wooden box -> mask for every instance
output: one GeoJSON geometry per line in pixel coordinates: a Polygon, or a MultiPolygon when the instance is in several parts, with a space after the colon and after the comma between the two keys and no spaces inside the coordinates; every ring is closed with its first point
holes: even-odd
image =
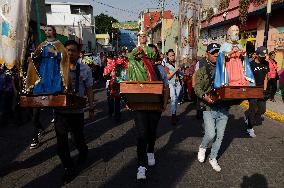
{"type": "Polygon", "coordinates": [[[22,95],[20,98],[20,106],[22,107],[41,108],[64,108],[81,109],[86,107],[86,99],[72,94],[59,94],[57,95],[22,95]]]}
{"type": "Polygon", "coordinates": [[[209,94],[214,99],[224,100],[237,99],[263,99],[264,97],[263,91],[264,93],[264,91],[262,86],[225,86],[227,87],[223,87],[210,91],[209,94]]]}
{"type": "Polygon", "coordinates": [[[161,81],[154,81],[150,82],[144,81],[146,82],[121,82],[120,85],[120,93],[123,98],[126,102],[126,103],[131,110],[162,110],[163,104],[162,98],[163,94],[163,82],[161,81]]]}

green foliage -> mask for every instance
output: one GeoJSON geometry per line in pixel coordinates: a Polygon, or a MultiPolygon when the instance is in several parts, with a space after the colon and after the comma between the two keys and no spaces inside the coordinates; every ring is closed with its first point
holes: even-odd
{"type": "Polygon", "coordinates": [[[207,13],[207,17],[206,18],[207,22],[210,22],[212,18],[214,15],[214,11],[212,7],[208,9],[207,13]]]}
{"type": "Polygon", "coordinates": [[[219,6],[219,10],[224,10],[228,8],[229,6],[230,0],[221,0],[219,6]]]}
{"type": "Polygon", "coordinates": [[[239,18],[241,22],[241,24],[245,24],[247,20],[248,8],[250,4],[250,1],[248,0],[240,0],[239,7],[239,16],[240,14],[239,18]]]}
{"type": "Polygon", "coordinates": [[[96,32],[98,34],[104,34],[109,33],[111,38],[111,42],[113,40],[111,34],[112,33],[114,33],[114,39],[117,39],[119,36],[119,29],[115,28],[112,28],[112,23],[115,23],[119,21],[111,16],[106,15],[102,13],[99,15],[95,16],[96,32]]]}
{"type": "Polygon", "coordinates": [[[267,0],[240,0],[239,5],[239,19],[241,22],[241,24],[245,24],[247,20],[248,10],[249,7],[252,2],[255,6],[258,6],[264,3],[267,0]]]}

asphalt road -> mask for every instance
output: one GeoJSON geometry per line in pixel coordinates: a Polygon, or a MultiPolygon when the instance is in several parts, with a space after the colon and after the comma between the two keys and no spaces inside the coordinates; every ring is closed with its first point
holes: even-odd
{"type": "MultiPolygon", "coordinates": [[[[224,140],[221,147],[219,163],[223,170],[219,173],[213,171],[207,159],[204,164],[198,163],[197,158],[198,147],[202,139],[201,122],[195,118],[195,109],[194,104],[186,103],[179,106],[180,123],[177,127],[171,126],[169,112],[164,113],[158,127],[158,137],[156,145],[156,166],[148,169],[146,182],[140,183],[136,181],[136,143],[133,119],[130,112],[123,112],[122,123],[115,124],[113,119],[108,119],[105,89],[98,89],[96,93],[96,120],[93,124],[86,122],[85,133],[89,149],[89,157],[87,163],[80,168],[80,174],[66,187],[103,187],[110,188],[117,187],[121,188],[128,187],[211,187],[284,187],[284,124],[265,118],[263,125],[255,128],[256,138],[249,138],[245,131],[243,116],[244,111],[240,106],[232,107],[231,113],[224,140]]],[[[32,128],[30,124],[23,125],[19,127],[13,126],[0,126],[0,188],[19,187],[52,188],[61,186],[61,179],[62,167],[56,152],[56,140],[53,124],[49,123],[51,116],[50,111],[43,111],[42,120],[46,126],[45,133],[41,140],[41,145],[38,149],[30,150],[29,145],[32,138],[32,128]]],[[[77,152],[70,142],[73,157],[76,158],[77,152]]]]}

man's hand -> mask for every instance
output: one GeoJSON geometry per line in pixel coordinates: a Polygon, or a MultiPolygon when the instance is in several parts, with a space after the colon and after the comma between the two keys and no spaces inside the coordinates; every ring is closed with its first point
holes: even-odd
{"type": "Polygon", "coordinates": [[[57,51],[53,48],[48,48],[48,52],[51,53],[55,54],[53,55],[56,56],[57,56],[57,51]]]}
{"type": "Polygon", "coordinates": [[[205,97],[204,95],[203,100],[209,104],[213,104],[214,102],[209,96],[205,94],[205,97]]]}

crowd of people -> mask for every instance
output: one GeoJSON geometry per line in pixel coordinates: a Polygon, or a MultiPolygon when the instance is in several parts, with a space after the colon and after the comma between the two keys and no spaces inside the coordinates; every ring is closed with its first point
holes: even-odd
{"type": "MultiPolygon", "coordinates": [[[[170,104],[171,124],[176,127],[179,119],[177,109],[181,103],[187,100],[195,102],[197,111],[196,117],[203,120],[204,136],[200,145],[197,158],[200,162],[204,163],[206,150],[212,144],[209,162],[214,170],[220,172],[221,168],[217,160],[219,150],[221,146],[229,115],[230,103],[222,102],[217,102],[207,93],[214,88],[215,70],[219,55],[223,49],[222,44],[210,43],[207,47],[205,57],[198,61],[180,66],[176,60],[174,49],[169,49],[165,55],[161,53],[156,45],[147,45],[147,36],[144,32],[139,32],[139,46],[128,53],[126,49],[119,53],[105,54],[101,53],[96,56],[92,53],[88,54],[81,50],[81,46],[76,41],[70,40],[63,45],[55,38],[57,32],[53,26],[46,26],[46,32],[47,40],[35,52],[32,60],[40,62],[35,73],[28,70],[28,74],[40,74],[39,79],[34,76],[27,78],[27,87],[35,94],[46,94],[55,93],[66,90],[69,83],[72,94],[82,97],[87,95],[90,119],[94,119],[94,96],[93,89],[94,85],[101,81],[106,81],[106,92],[110,117],[115,116],[115,122],[120,122],[122,108],[126,107],[120,95],[119,84],[123,81],[162,81],[163,85],[162,110],[133,110],[133,114],[137,136],[137,157],[138,161],[137,180],[145,180],[147,167],[156,165],[155,152],[155,146],[157,127],[163,111],[167,109],[168,102],[170,104]],[[68,71],[71,82],[66,84],[63,71],[68,71]],[[65,59],[69,60],[68,67],[64,67],[65,59]]],[[[62,162],[64,168],[63,181],[67,183],[74,179],[76,166],[86,161],[88,154],[88,148],[85,142],[83,133],[84,123],[84,110],[80,109],[53,109],[54,123],[57,140],[57,152],[62,162]],[[76,146],[79,151],[78,162],[74,163],[70,155],[68,143],[68,131],[72,132],[76,146]]],[[[269,52],[265,47],[258,47],[254,53],[250,54],[249,63],[255,81],[255,85],[263,87],[265,95],[264,99],[249,99],[249,108],[244,114],[248,134],[252,137],[256,136],[253,127],[262,124],[262,117],[266,109],[266,100],[276,101],[274,97],[277,89],[277,81],[279,77],[277,70],[277,64],[274,51],[269,52]]],[[[13,71],[0,67],[0,98],[1,126],[16,113],[12,113],[19,108],[12,96],[17,96],[19,92],[16,82],[17,78],[13,71]]],[[[31,113],[32,124],[34,128],[34,137],[30,148],[35,150],[39,145],[39,138],[44,130],[39,120],[41,109],[33,109],[31,113]]],[[[232,37],[228,39],[233,43],[238,40],[232,37]]],[[[230,53],[226,58],[237,58],[230,53]]]]}

